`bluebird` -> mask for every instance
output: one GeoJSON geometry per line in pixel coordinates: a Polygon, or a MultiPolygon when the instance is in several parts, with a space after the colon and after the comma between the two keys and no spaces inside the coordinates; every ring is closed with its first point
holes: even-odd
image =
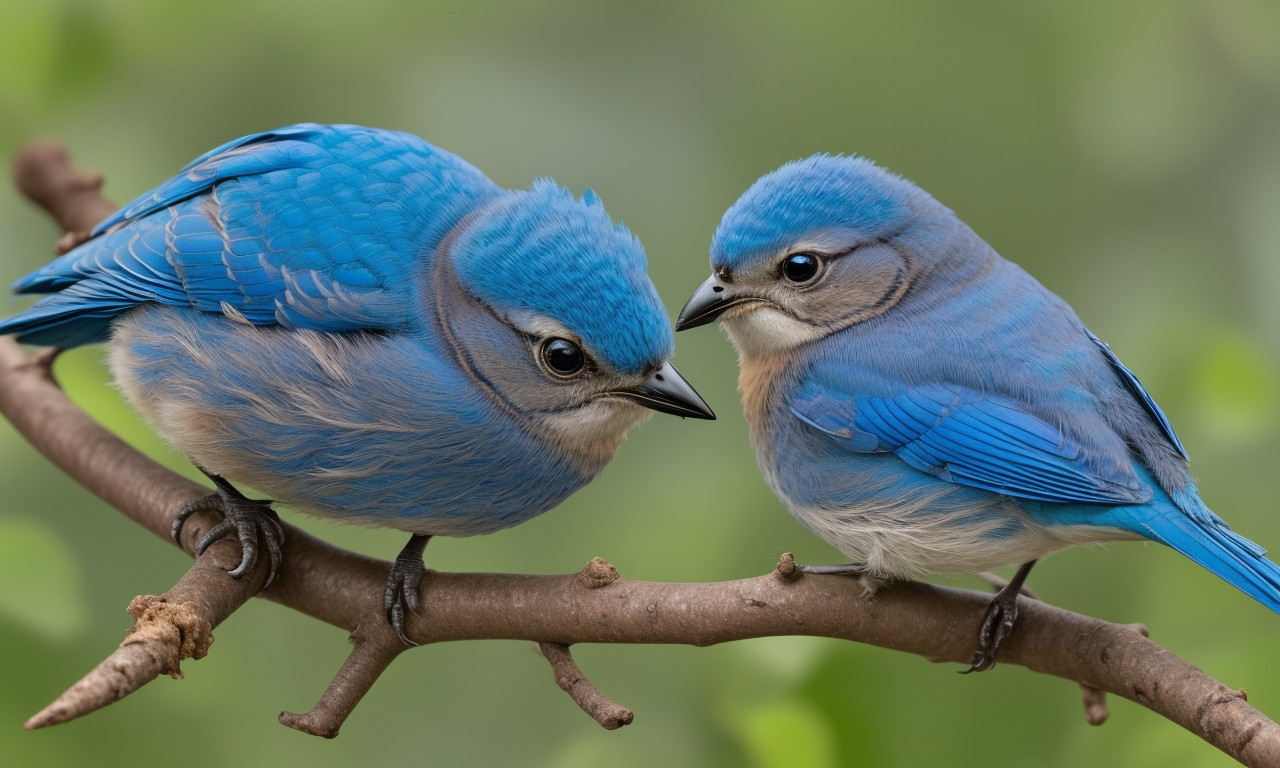
{"type": "Polygon", "coordinates": [[[15,292],[49,294],[29,309],[0,322],[0,333],[16,334],[19,342],[65,347],[107,341],[112,375],[129,401],[166,441],[214,479],[217,491],[180,511],[172,533],[197,509],[218,509],[224,520],[199,541],[200,552],[229,532],[238,532],[244,555],[231,574],[240,577],[255,566],[261,535],[273,576],[280,563],[281,527],[267,501],[247,499],[229,481],[245,484],[303,512],[348,523],[395,528],[412,534],[388,577],[387,617],[403,640],[404,610],[416,610],[424,547],[431,537],[487,534],[519,524],[555,506],[602,470],[632,427],[654,411],[710,420],[712,411],[671,364],[672,328],[646,271],[644,249],[623,225],[615,225],[590,189],[580,200],[548,179],[516,192],[501,189],[469,163],[410,134],[348,125],[301,124],[239,138],[200,156],[176,176],[99,223],[87,241],[15,284],[15,292]]]}
{"type": "Polygon", "coordinates": [[[996,596],[984,620],[971,672],[991,668],[999,644],[1015,624],[1017,593],[1035,560],[1069,545],[1142,538],[1170,546],[1273,610],[1280,612],[1280,568],[1263,557],[1264,549],[1237,534],[1201,501],[1181,443],[1163,412],[1113,352],[1084,326],[1069,306],[1013,263],[1003,259],[950,211],[918,187],[862,158],[817,156],[791,163],[761,178],[726,212],[713,237],[710,256],[713,275],[691,296],[675,324],[678,331],[720,320],[739,354],[741,396],[757,459],[769,486],[798,521],[853,560],[849,566],[816,567],[819,572],[854,572],[885,581],[1022,564],[1011,584],[996,596]]]}

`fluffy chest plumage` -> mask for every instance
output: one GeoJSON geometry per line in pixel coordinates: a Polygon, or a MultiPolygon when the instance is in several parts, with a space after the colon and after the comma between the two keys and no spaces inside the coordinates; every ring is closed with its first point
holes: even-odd
{"type": "MultiPolygon", "coordinates": [[[[902,388],[902,379],[885,380],[885,374],[907,358],[917,363],[908,371],[929,380],[931,363],[938,381],[965,374],[961,364],[968,356],[968,348],[923,338],[912,341],[907,330],[870,328],[871,333],[845,333],[795,348],[788,358],[743,355],[740,387],[758,461],[768,483],[796,519],[852,559],[884,577],[908,577],[937,572],[974,572],[1034,559],[1071,544],[1129,537],[1115,528],[1051,524],[1052,515],[1042,514],[1044,505],[950,481],[917,469],[891,451],[859,450],[798,416],[794,408],[814,372],[815,360],[826,360],[823,371],[840,379],[840,397],[880,396],[902,388]]],[[[991,373],[974,367],[975,380],[991,373]]]]}
{"type": "Polygon", "coordinates": [[[119,386],[156,430],[197,464],[303,511],[356,524],[391,527],[415,533],[460,536],[487,533],[514,525],[549,509],[588,481],[600,467],[583,465],[528,431],[445,358],[432,340],[394,335],[340,334],[245,325],[194,311],[151,306],[136,310],[115,323],[110,361],[119,386]]]}

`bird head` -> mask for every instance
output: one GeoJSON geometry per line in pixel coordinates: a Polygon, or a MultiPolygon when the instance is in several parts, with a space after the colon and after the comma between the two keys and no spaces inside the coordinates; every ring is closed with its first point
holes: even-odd
{"type": "Polygon", "coordinates": [[[788,164],[757,180],[725,214],[714,235],[711,252],[712,275],[689,299],[676,322],[677,331],[699,326],[720,318],[741,354],[758,354],[793,347],[880,315],[900,302],[916,280],[932,268],[928,241],[936,240],[941,229],[930,225],[956,221],[953,214],[914,185],[862,158],[818,155],[788,164]]]}
{"type": "Polygon", "coordinates": [[[526,190],[504,193],[463,223],[447,245],[449,258],[440,260],[436,291],[454,290],[455,295],[437,300],[443,326],[462,364],[508,408],[536,429],[581,448],[584,440],[610,456],[628,429],[655,411],[696,418],[715,418],[705,403],[669,362],[674,347],[671,325],[647,272],[643,247],[624,226],[614,224],[593,191],[579,199],[545,179],[526,190]]]}

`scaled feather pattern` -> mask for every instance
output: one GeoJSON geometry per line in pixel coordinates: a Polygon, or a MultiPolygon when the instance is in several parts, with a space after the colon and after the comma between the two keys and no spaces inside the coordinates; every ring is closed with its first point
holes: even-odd
{"type": "Polygon", "coordinates": [[[1072,544],[1144,538],[1170,546],[1280,613],[1280,568],[1205,506],[1188,471],[1187,455],[1170,422],[1133,373],[1086,327],[1066,303],[993,250],[951,212],[915,185],[862,158],[816,155],[764,175],[726,212],[711,242],[712,275],[691,298],[676,324],[681,329],[720,319],[739,352],[744,405],[759,463],[771,487],[795,517],[877,578],[907,578],[929,573],[974,572],[1030,561],[1072,544]]]}
{"type": "Polygon", "coordinates": [[[347,125],[301,124],[239,138],[200,156],[174,177],[102,221],[85,243],[14,284],[20,294],[47,294],[31,308],[0,322],[0,333],[15,333],[22,342],[68,347],[107,340],[116,384],[156,430],[197,465],[303,511],[358,524],[390,526],[418,535],[473,535],[515,525],[554,506],[601,471],[633,424],[689,395],[651,387],[673,352],[671,325],[647,274],[644,251],[635,237],[611,220],[594,192],[579,199],[547,179],[522,190],[503,190],[461,158],[405,133],[347,125]],[[548,357],[548,344],[558,339],[560,358],[548,357]]]}

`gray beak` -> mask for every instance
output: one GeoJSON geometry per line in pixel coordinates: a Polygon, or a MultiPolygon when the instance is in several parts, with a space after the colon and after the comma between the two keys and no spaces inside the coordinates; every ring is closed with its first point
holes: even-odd
{"type": "Polygon", "coordinates": [[[739,301],[725,299],[725,285],[713,274],[699,287],[682,308],[675,325],[675,331],[681,331],[711,323],[724,311],[739,301]]]}
{"type": "Polygon", "coordinates": [[[711,420],[715,420],[715,415],[696,391],[678,372],[668,361],[655,373],[639,385],[629,389],[616,390],[612,394],[628,398],[653,410],[678,416],[711,420]]]}

